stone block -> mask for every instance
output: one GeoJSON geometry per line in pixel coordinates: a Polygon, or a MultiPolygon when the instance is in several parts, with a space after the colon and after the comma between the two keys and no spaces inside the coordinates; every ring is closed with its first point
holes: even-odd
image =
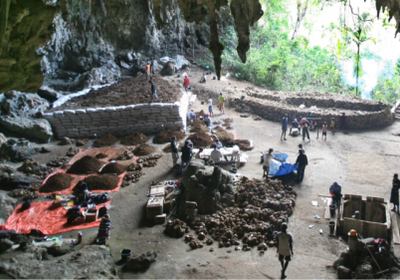
{"type": "Polygon", "coordinates": [[[86,114],[86,110],[84,109],[75,109],[75,114],[78,115],[86,114]]]}
{"type": "Polygon", "coordinates": [[[75,110],[73,110],[67,109],[69,110],[64,110],[64,114],[67,115],[75,115],[75,110]]]}

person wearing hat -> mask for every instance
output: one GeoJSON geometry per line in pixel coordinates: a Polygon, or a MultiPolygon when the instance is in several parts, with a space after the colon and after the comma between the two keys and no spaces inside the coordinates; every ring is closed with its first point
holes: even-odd
{"type": "Polygon", "coordinates": [[[276,239],[277,251],[279,256],[279,260],[281,264],[282,269],[281,272],[281,279],[285,279],[286,277],[285,272],[288,266],[290,260],[294,253],[293,250],[293,241],[292,236],[288,233],[287,232],[287,228],[288,226],[286,222],[281,223],[281,230],[282,231],[277,234],[276,239]]]}
{"type": "Polygon", "coordinates": [[[179,144],[177,141],[177,140],[176,136],[172,136],[171,147],[172,154],[173,166],[174,168],[177,164],[177,162],[179,158],[179,154],[178,150],[179,144]]]}
{"type": "Polygon", "coordinates": [[[178,174],[181,174],[185,165],[186,168],[189,164],[192,156],[192,147],[190,140],[186,140],[185,143],[186,144],[182,147],[181,154],[181,162],[180,169],[178,174]]]}
{"type": "Polygon", "coordinates": [[[296,161],[296,164],[298,164],[297,176],[297,180],[298,182],[302,182],[304,177],[305,168],[308,164],[308,159],[303,150],[304,149],[299,149],[299,154],[296,161]]]}
{"type": "Polygon", "coordinates": [[[184,85],[186,92],[190,87],[190,80],[187,75],[185,75],[184,81],[184,85]]]}
{"type": "Polygon", "coordinates": [[[219,109],[221,113],[221,114],[225,114],[224,108],[224,104],[225,98],[221,92],[218,98],[219,105],[219,109]]]}

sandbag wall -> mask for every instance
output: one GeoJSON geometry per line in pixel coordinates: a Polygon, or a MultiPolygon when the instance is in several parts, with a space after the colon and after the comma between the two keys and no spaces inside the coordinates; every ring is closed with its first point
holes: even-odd
{"type": "Polygon", "coordinates": [[[171,103],[149,103],[114,107],[96,108],[91,108],[71,110],[57,111],[43,114],[43,118],[47,119],[51,124],[55,137],[59,139],[66,136],[72,138],[93,138],[95,133],[98,137],[110,133],[118,137],[130,135],[134,132],[141,132],[146,134],[155,133],[165,129],[178,130],[186,127],[186,117],[188,105],[188,96],[184,94],[180,102],[171,103]]]}
{"type": "MultiPolygon", "coordinates": [[[[362,112],[359,108],[356,110],[348,111],[350,106],[339,107],[343,102],[334,104],[336,110],[324,110],[324,108],[332,109],[330,100],[326,100],[327,106],[323,106],[323,101],[319,100],[320,111],[312,112],[313,117],[321,118],[320,125],[325,120],[329,125],[331,118],[335,118],[337,127],[339,127],[339,121],[341,113],[341,109],[346,109],[346,128],[351,129],[363,129],[380,128],[391,125],[394,121],[394,117],[388,105],[379,104],[375,107],[376,111],[369,111],[372,109],[372,105],[366,105],[362,112]]],[[[229,101],[229,105],[235,108],[236,111],[254,114],[269,120],[280,122],[284,114],[288,114],[290,122],[292,121],[294,117],[306,116],[309,111],[307,108],[301,109],[297,106],[259,98],[247,97],[243,100],[236,98],[231,98],[229,101]]],[[[310,100],[309,104],[313,104],[310,100]]]]}

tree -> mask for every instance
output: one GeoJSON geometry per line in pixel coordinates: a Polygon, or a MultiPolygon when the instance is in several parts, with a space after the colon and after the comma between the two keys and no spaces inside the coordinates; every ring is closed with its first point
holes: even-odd
{"type": "Polygon", "coordinates": [[[302,0],[297,0],[297,18],[294,30],[293,31],[292,38],[290,39],[294,40],[298,31],[298,30],[300,27],[301,23],[305,17],[306,13],[308,8],[309,0],[304,0],[304,2],[300,1],[302,0]]]}
{"type": "Polygon", "coordinates": [[[372,23],[375,17],[373,18],[368,18],[370,17],[369,13],[362,13],[361,16],[358,10],[358,13],[354,13],[353,8],[349,2],[349,6],[353,15],[353,27],[350,27],[344,24],[343,30],[345,34],[350,36],[351,40],[355,43],[357,47],[357,51],[354,57],[354,75],[356,78],[356,94],[358,97],[359,79],[362,75],[361,52],[361,45],[366,42],[370,40],[375,42],[375,38],[369,37],[369,33],[371,30],[372,23]]]}

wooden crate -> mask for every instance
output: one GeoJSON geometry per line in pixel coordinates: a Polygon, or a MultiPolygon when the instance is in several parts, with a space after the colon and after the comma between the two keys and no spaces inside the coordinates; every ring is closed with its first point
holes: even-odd
{"type": "Polygon", "coordinates": [[[164,198],[165,197],[150,197],[148,200],[146,208],[146,218],[149,219],[153,219],[158,215],[159,215],[163,214],[164,198]]]}

